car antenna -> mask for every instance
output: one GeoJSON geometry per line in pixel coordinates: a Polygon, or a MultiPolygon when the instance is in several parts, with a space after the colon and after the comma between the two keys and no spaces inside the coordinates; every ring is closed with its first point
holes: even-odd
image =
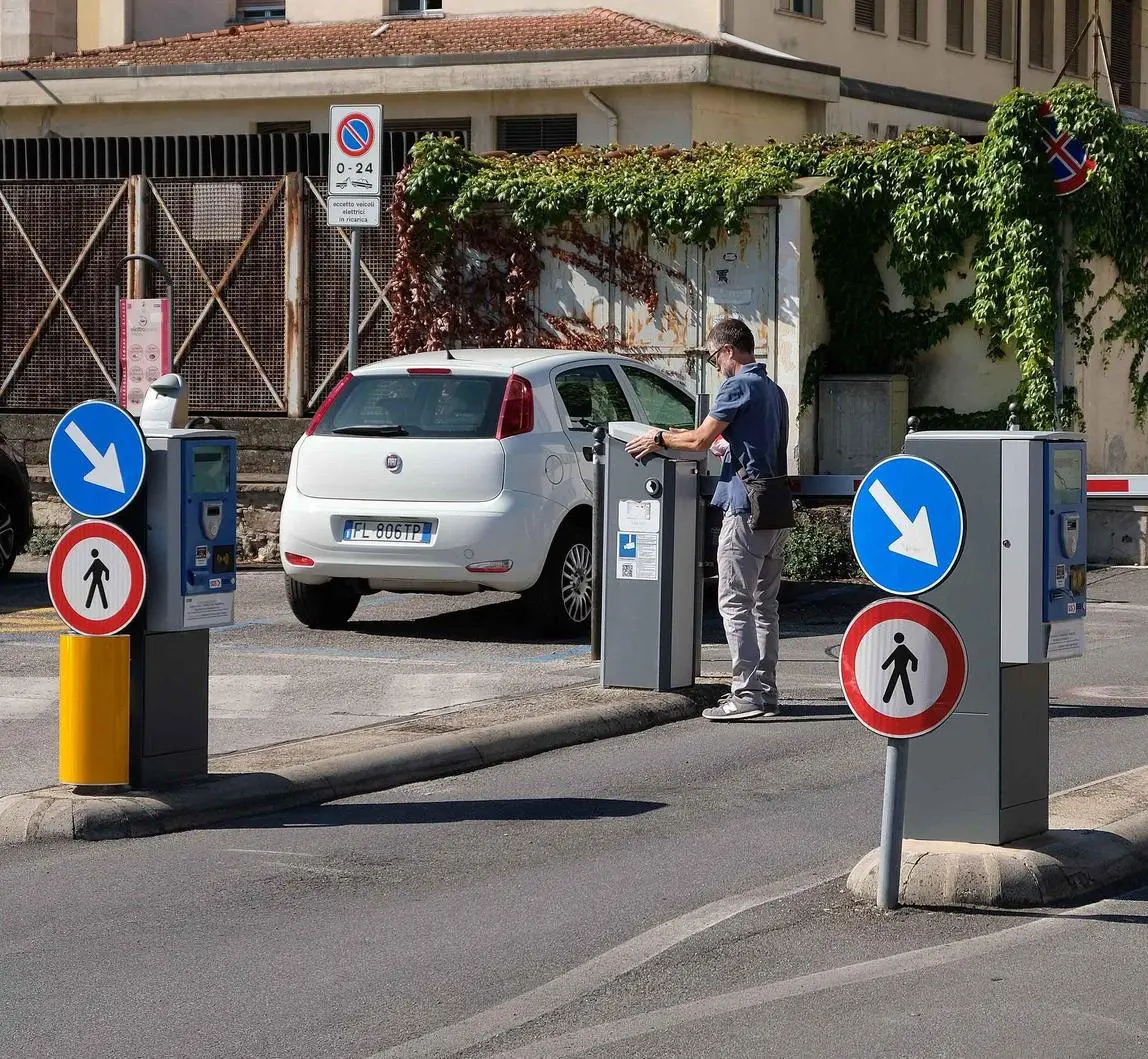
{"type": "Polygon", "coordinates": [[[456,359],[453,355],[449,349],[445,351],[445,355],[447,360],[454,360],[456,359]]]}

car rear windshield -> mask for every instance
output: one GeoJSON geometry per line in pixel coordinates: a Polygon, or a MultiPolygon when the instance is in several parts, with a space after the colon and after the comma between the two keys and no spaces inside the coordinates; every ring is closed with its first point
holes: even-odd
{"type": "Polygon", "coordinates": [[[315,431],[319,435],[376,435],[402,437],[474,439],[495,437],[507,377],[467,375],[397,374],[354,377],[344,388],[315,431]]]}

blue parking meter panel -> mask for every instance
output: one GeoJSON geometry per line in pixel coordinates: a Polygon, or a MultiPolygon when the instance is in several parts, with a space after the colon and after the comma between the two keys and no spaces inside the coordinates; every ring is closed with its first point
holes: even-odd
{"type": "Polygon", "coordinates": [[[89,518],[107,518],[125,509],[138,493],[144,479],[146,460],[145,442],[136,422],[127,412],[115,405],[104,401],[87,401],[70,410],[57,425],[50,443],[49,464],[52,481],[61,499],[76,512],[89,518]]]}
{"type": "Polygon", "coordinates": [[[897,455],[878,463],[864,478],[854,500],[851,521],[851,536],[854,553],[865,575],[880,588],[894,595],[911,596],[929,591],[943,582],[956,564],[964,542],[965,522],[962,501],[952,481],[938,466],[917,456],[897,455]]]}

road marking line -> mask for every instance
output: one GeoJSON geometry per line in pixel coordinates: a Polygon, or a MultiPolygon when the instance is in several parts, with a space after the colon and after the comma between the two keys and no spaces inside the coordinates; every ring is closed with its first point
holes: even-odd
{"type": "Polygon", "coordinates": [[[294,856],[308,858],[312,858],[318,855],[306,853],[284,850],[269,850],[238,848],[226,848],[223,852],[233,853],[254,854],[274,856],[294,856]]]}
{"type": "Polygon", "coordinates": [[[1082,929],[1088,918],[1111,913],[1129,901],[1111,899],[1073,910],[1056,913],[1042,919],[988,934],[816,972],[785,980],[704,998],[566,1033],[492,1056],[491,1059],[560,1059],[581,1055],[593,1049],[797,997],[914,973],[918,974],[961,961],[994,956],[1009,949],[1043,940],[1045,935],[1082,929]]]}
{"type": "Polygon", "coordinates": [[[691,938],[739,914],[808,891],[840,877],[853,866],[842,863],[805,872],[738,895],[717,900],[653,928],[538,987],[459,1022],[374,1055],[369,1059],[413,1059],[454,1055],[535,1020],[593,992],[691,938]]]}

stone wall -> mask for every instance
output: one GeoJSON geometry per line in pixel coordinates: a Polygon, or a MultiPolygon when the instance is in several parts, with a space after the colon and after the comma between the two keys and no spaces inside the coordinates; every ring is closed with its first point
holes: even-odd
{"type": "MultiPolygon", "coordinates": [[[[279,513],[292,448],[306,427],[307,420],[260,418],[220,418],[211,420],[211,425],[237,432],[239,448],[239,501],[238,556],[240,563],[278,563],[278,531],[279,513]]],[[[51,414],[0,413],[0,433],[4,433],[28,464],[33,490],[33,511],[36,533],[32,546],[35,551],[46,552],[71,521],[72,513],[59,499],[50,482],[48,471],[48,452],[51,436],[60,416],[51,414]]]]}

